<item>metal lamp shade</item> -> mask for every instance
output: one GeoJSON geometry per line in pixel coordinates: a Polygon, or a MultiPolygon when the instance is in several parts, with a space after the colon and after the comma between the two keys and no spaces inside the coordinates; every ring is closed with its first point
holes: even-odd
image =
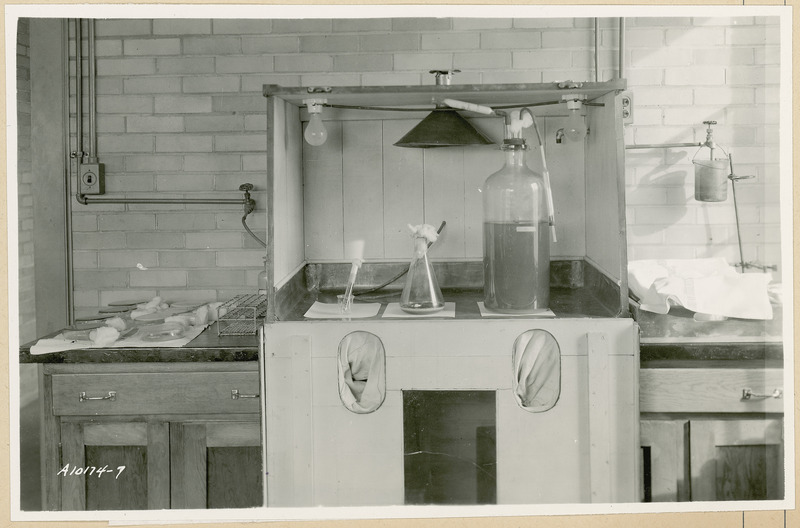
{"type": "Polygon", "coordinates": [[[400,147],[423,148],[474,145],[489,145],[495,143],[478,131],[465,119],[454,110],[448,110],[433,111],[397,142],[393,144],[400,147]]]}

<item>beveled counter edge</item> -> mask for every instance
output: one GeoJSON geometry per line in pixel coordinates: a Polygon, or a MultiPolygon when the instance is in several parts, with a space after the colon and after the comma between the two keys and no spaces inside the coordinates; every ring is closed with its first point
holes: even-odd
{"type": "Polygon", "coordinates": [[[784,356],[783,343],[753,342],[689,342],[656,344],[640,341],[640,362],[642,367],[646,368],[655,363],[667,361],[714,361],[723,364],[743,361],[760,361],[774,363],[778,362],[783,363],[784,356]]]}
{"type": "Polygon", "coordinates": [[[226,349],[198,348],[164,348],[160,349],[142,348],[99,348],[95,349],[72,350],[45,354],[32,354],[28,351],[21,350],[19,356],[19,364],[38,364],[55,363],[59,364],[74,363],[130,363],[205,362],[233,362],[258,361],[258,349],[240,349],[236,350],[226,349]]]}

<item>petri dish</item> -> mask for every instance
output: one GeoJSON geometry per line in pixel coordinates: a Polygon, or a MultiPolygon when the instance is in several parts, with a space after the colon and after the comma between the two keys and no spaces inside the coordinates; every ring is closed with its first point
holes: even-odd
{"type": "Polygon", "coordinates": [[[149,302],[149,300],[138,300],[126,301],[120,300],[118,301],[109,302],[107,306],[114,307],[126,307],[135,306],[139,304],[149,302]]]}
{"type": "Polygon", "coordinates": [[[154,312],[156,313],[144,314],[133,319],[137,324],[142,325],[148,325],[159,324],[164,323],[165,319],[165,315],[162,313],[154,312]]]}
{"type": "Polygon", "coordinates": [[[185,329],[182,324],[172,323],[166,323],[164,324],[145,327],[140,330],[140,335],[142,340],[148,342],[157,342],[168,341],[182,338],[185,333],[185,329]]]}
{"type": "Polygon", "coordinates": [[[127,312],[131,311],[132,307],[128,306],[110,306],[102,308],[98,311],[104,314],[109,313],[113,314],[127,312]]]}
{"type": "Polygon", "coordinates": [[[76,323],[92,322],[101,321],[115,316],[112,314],[95,314],[97,315],[85,316],[75,318],[76,323]]]}

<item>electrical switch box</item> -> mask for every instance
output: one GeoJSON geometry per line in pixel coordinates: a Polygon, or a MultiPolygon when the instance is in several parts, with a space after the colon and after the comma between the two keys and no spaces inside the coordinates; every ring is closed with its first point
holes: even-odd
{"type": "Polygon", "coordinates": [[[79,165],[79,176],[78,180],[79,194],[84,195],[99,195],[104,194],[104,165],[100,163],[83,163],[79,165]]]}
{"type": "Polygon", "coordinates": [[[621,93],[621,107],[623,123],[625,125],[633,123],[633,96],[632,92],[626,91],[621,93]]]}

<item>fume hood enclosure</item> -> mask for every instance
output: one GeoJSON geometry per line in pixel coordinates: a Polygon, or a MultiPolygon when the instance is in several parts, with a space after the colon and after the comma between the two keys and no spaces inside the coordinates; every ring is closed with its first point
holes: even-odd
{"type": "MultiPolygon", "coordinates": [[[[624,152],[620,95],[624,80],[601,83],[302,88],[264,87],[267,109],[267,159],[269,312],[263,329],[267,506],[386,506],[408,504],[549,504],[634,502],[638,500],[638,349],[636,325],[627,315],[626,250],[623,187],[624,152]],[[482,232],[481,185],[504,161],[497,145],[409,148],[394,145],[447,98],[506,111],[527,107],[539,118],[553,190],[557,242],[551,243],[551,306],[555,318],[488,316],[479,311],[482,288],[482,232]],[[407,265],[412,244],[406,224],[446,222],[446,228],[429,252],[446,302],[454,304],[453,317],[411,318],[391,316],[389,308],[401,286],[395,284],[360,300],[380,305],[375,315],[365,318],[310,319],[304,316],[315,301],[328,302],[344,291],[350,267],[349,247],[354,240],[364,240],[364,260],[355,291],[376,287],[407,265]],[[571,116],[564,100],[578,97],[588,133],[577,142],[559,134],[571,116]],[[311,142],[303,137],[312,116],[315,122],[311,142]]],[[[495,145],[504,139],[504,119],[459,109],[460,116],[495,145]]],[[[539,145],[532,128],[523,130],[529,145],[539,145]]]]}
{"type": "MultiPolygon", "coordinates": [[[[618,296],[602,298],[617,315],[627,313],[626,236],[624,192],[624,147],[619,93],[625,89],[624,79],[598,83],[572,83],[353,87],[322,88],[263,86],[267,105],[268,275],[278,302],[269,302],[272,321],[284,309],[280,292],[305,264],[321,265],[321,281],[327,279],[326,268],[349,261],[346,249],[353,240],[364,240],[365,274],[376,264],[407,262],[410,246],[406,224],[428,223],[435,226],[446,220],[446,231],[429,256],[436,262],[474,262],[482,259],[482,210],[480,189],[487,177],[502,167],[504,158],[498,147],[504,135],[503,118],[459,111],[479,132],[493,141],[493,145],[429,148],[398,148],[395,143],[428,116],[442,99],[452,99],[509,111],[527,106],[539,119],[552,184],[557,238],[550,251],[557,268],[581,269],[582,277],[596,276],[616,289],[618,296]],[[585,102],[580,111],[589,132],[581,142],[561,138],[570,113],[565,100],[578,96],[585,102]],[[309,100],[325,101],[318,116],[326,130],[326,140],[318,146],[310,145],[302,136],[311,115],[307,109],[309,100]]],[[[532,127],[522,131],[531,147],[539,144],[532,127]]],[[[532,170],[541,172],[539,156],[532,147],[532,170]]]]}

